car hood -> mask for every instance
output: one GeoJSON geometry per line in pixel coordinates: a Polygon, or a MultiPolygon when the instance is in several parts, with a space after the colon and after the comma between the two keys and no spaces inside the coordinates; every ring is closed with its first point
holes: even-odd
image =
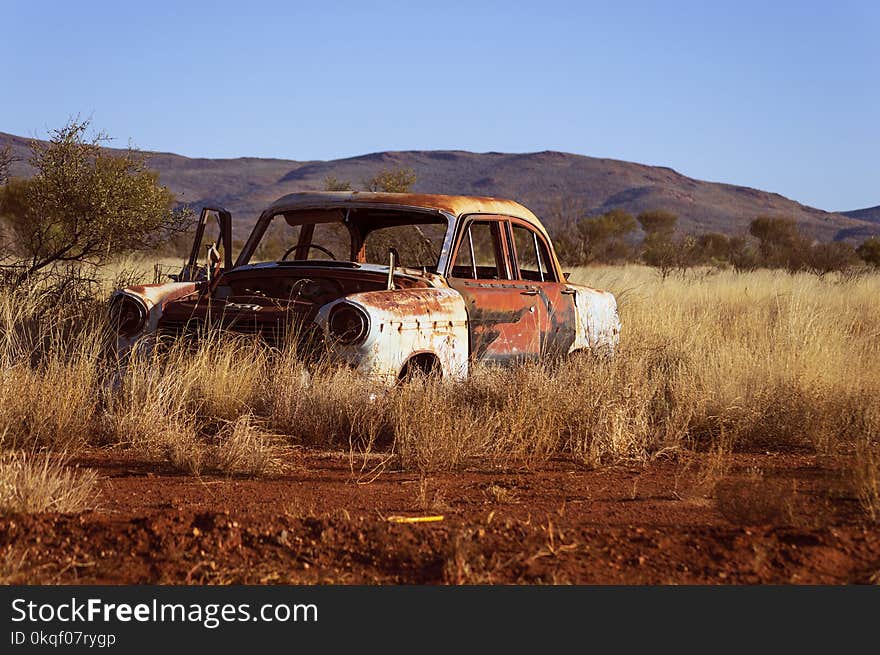
{"type": "MultiPolygon", "coordinates": [[[[233,268],[230,272],[235,273],[249,271],[269,270],[290,268],[292,269],[309,267],[360,271],[374,274],[387,276],[389,267],[385,264],[362,263],[346,261],[318,260],[294,260],[285,262],[266,262],[244,265],[233,268]]],[[[441,276],[433,272],[422,269],[411,268],[402,266],[395,266],[395,275],[423,281],[430,286],[436,286],[437,281],[442,280],[441,276]]]]}

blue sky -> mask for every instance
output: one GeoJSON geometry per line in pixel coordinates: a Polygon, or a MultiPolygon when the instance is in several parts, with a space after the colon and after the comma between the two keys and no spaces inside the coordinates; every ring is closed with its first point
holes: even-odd
{"type": "Polygon", "coordinates": [[[859,2],[503,2],[247,2],[56,2],[0,0],[0,61],[4,62],[0,97],[0,131],[38,137],[75,115],[88,116],[120,144],[206,157],[262,156],[304,160],[336,158],[389,149],[454,149],[519,152],[550,149],[669,166],[689,176],[769,189],[823,209],[840,210],[880,204],[880,2],[859,2]]]}

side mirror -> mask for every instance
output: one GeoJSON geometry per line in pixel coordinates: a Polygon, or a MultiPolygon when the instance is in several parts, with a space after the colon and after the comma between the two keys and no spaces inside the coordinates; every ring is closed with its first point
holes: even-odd
{"type": "Polygon", "coordinates": [[[566,282],[568,282],[570,278],[571,273],[569,272],[563,272],[563,275],[566,282]]]}

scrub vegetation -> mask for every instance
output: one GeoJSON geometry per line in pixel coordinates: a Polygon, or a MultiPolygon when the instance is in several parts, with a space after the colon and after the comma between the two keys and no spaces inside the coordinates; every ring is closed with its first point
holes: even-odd
{"type": "MultiPolygon", "coordinates": [[[[623,330],[618,355],[611,360],[583,358],[562,363],[526,364],[510,369],[479,367],[463,383],[423,378],[388,389],[329,364],[306,364],[292,346],[276,351],[241,337],[213,334],[196,343],[171,343],[158,354],[120,364],[109,354],[103,302],[75,285],[59,296],[49,288],[0,291],[0,431],[3,453],[56,453],[68,456],[87,446],[130,449],[148,459],[190,474],[272,477],[284,471],[290,449],[301,447],[349,451],[352,468],[362,473],[377,466],[427,473],[487,465],[531,469],[558,457],[591,467],[700,453],[787,451],[817,453],[837,458],[869,516],[877,517],[877,440],[880,433],[880,274],[822,276],[762,270],[745,272],[703,270],[664,279],[648,267],[630,266],[573,269],[571,281],[612,289],[619,299],[623,330]]],[[[22,479],[19,465],[3,466],[3,485],[22,479]]],[[[54,466],[42,469],[42,479],[66,473],[54,466]]],[[[131,278],[133,266],[119,266],[117,272],[131,278]]]]}

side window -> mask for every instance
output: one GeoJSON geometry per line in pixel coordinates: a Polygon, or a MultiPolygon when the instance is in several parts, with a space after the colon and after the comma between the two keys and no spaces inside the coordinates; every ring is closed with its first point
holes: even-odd
{"type": "Polygon", "coordinates": [[[501,234],[500,223],[496,221],[473,221],[468,224],[461,236],[451,273],[451,277],[467,279],[507,279],[505,263],[499,259],[501,234]]]}
{"type": "Polygon", "coordinates": [[[521,279],[536,281],[556,281],[555,275],[550,265],[550,259],[547,247],[543,239],[535,232],[519,224],[513,224],[512,229],[517,261],[521,279]]]}

